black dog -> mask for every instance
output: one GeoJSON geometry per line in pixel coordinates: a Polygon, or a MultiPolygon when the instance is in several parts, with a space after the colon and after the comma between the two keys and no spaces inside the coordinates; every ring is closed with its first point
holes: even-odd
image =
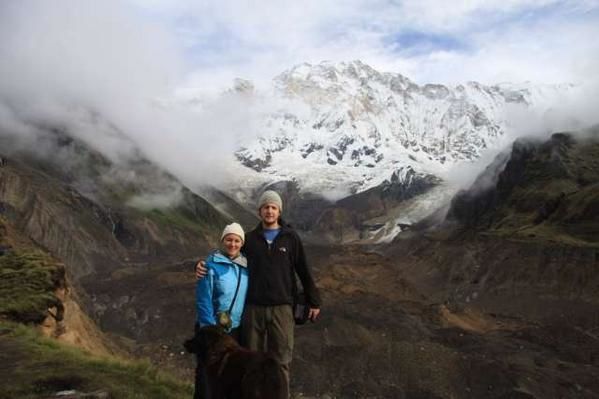
{"type": "Polygon", "coordinates": [[[207,326],[198,330],[195,337],[185,342],[184,346],[188,352],[197,354],[200,362],[205,365],[210,395],[210,399],[288,399],[287,384],[282,369],[272,355],[248,350],[242,347],[219,326],[207,326]]]}

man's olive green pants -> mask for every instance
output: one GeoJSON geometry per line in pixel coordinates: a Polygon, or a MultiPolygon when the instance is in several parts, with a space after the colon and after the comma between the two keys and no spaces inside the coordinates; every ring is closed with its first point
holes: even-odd
{"type": "Polygon", "coordinates": [[[294,343],[294,328],[295,324],[291,305],[262,306],[261,305],[245,305],[242,327],[242,331],[244,338],[244,343],[249,349],[257,351],[269,352],[273,354],[279,363],[286,378],[287,384],[287,398],[289,394],[290,364],[291,363],[294,343]]]}

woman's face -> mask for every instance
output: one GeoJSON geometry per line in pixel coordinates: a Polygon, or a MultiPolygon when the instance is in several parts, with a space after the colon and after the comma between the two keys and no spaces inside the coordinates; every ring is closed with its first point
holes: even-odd
{"type": "Polygon", "coordinates": [[[223,246],[226,253],[230,258],[234,258],[238,256],[243,243],[241,239],[238,235],[230,233],[226,235],[223,239],[223,246]]]}

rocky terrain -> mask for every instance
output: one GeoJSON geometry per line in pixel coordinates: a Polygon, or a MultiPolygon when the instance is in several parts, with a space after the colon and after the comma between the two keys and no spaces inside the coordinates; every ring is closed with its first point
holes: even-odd
{"type": "Polygon", "coordinates": [[[599,398],[599,222],[599,196],[598,132],[595,128],[586,135],[556,134],[547,142],[516,142],[511,152],[490,166],[470,189],[455,197],[446,222],[433,228],[426,226],[399,235],[393,243],[366,251],[361,247],[341,247],[324,251],[313,248],[326,305],[321,323],[298,328],[298,351],[295,363],[296,389],[309,394],[328,392],[331,397],[463,398],[599,398]]]}
{"type": "MultiPolygon", "coordinates": [[[[364,398],[526,398],[599,397],[598,337],[596,283],[592,283],[594,299],[571,290],[567,281],[558,288],[537,281],[544,274],[537,269],[547,255],[540,251],[509,242],[487,244],[474,240],[449,243],[443,240],[409,240],[393,249],[403,256],[388,257],[345,248],[320,260],[326,267],[319,280],[324,289],[327,308],[319,324],[298,328],[298,349],[294,365],[296,390],[311,395],[326,393],[331,397],[364,398]],[[468,262],[488,262],[492,258],[528,254],[513,262],[504,273],[513,277],[492,289],[465,290],[463,279],[473,279],[468,262]],[[491,248],[497,250],[489,256],[491,248]]],[[[549,254],[553,261],[547,268],[563,268],[563,263],[576,250],[570,248],[549,254]]],[[[596,275],[597,260],[587,258],[574,265],[596,275]]],[[[485,277],[492,281],[498,265],[485,277]]],[[[578,255],[585,259],[584,250],[578,255]]]]}

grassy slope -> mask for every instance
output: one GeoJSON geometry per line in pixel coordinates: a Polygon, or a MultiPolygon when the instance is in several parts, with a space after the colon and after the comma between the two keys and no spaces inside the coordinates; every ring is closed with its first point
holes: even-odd
{"type": "Polygon", "coordinates": [[[191,397],[192,392],[191,386],[182,383],[169,376],[159,372],[147,362],[127,362],[111,358],[95,357],[76,348],[63,345],[51,339],[42,336],[30,327],[9,322],[0,322],[0,371],[0,384],[3,388],[0,394],[0,398],[36,398],[63,390],[73,389],[83,392],[103,391],[111,393],[111,398],[180,398],[191,397]]]}
{"type": "Polygon", "coordinates": [[[40,323],[46,318],[48,308],[53,307],[57,300],[53,292],[57,285],[60,277],[65,272],[62,267],[48,256],[39,251],[11,251],[0,257],[0,315],[17,321],[40,323]]]}
{"type": "Polygon", "coordinates": [[[8,249],[0,258],[0,387],[0,398],[37,398],[62,390],[73,389],[85,392],[100,390],[110,392],[112,398],[182,398],[191,396],[191,387],[159,372],[146,362],[130,362],[114,358],[93,356],[81,350],[42,336],[36,329],[36,325],[46,317],[48,308],[57,302],[54,292],[64,281],[64,269],[61,264],[45,253],[11,237],[4,222],[0,217],[0,246],[8,249]]]}
{"type": "Polygon", "coordinates": [[[178,208],[168,208],[166,209],[155,209],[145,212],[145,215],[162,226],[167,226],[171,228],[177,228],[186,231],[191,231],[200,234],[207,234],[214,233],[217,229],[212,229],[195,220],[184,213],[184,211],[178,208]]]}

